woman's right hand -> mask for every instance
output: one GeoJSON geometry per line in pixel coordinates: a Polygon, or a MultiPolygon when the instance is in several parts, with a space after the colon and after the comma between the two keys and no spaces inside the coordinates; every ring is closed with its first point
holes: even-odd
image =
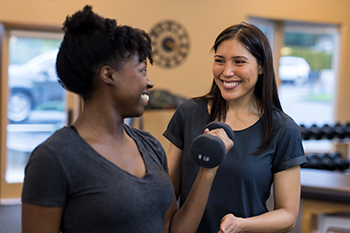
{"type": "Polygon", "coordinates": [[[226,153],[234,146],[234,142],[228,136],[226,132],[223,128],[219,128],[211,130],[210,131],[207,127],[204,131],[204,134],[210,134],[214,136],[218,137],[222,140],[224,144],[226,149],[226,153]]]}
{"type": "Polygon", "coordinates": [[[218,233],[238,233],[242,231],[240,223],[242,219],[243,218],[238,218],[236,217],[232,214],[227,214],[222,218],[220,226],[220,229],[218,233]]]}

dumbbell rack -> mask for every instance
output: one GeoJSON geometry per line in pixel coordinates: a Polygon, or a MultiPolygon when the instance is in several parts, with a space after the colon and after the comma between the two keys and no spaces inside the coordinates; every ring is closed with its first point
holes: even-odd
{"type": "Polygon", "coordinates": [[[301,166],[305,168],[310,168],[328,170],[338,170],[343,171],[349,168],[350,128],[350,123],[337,123],[333,125],[325,124],[321,127],[314,124],[309,127],[307,127],[301,123],[300,128],[301,134],[303,141],[312,140],[330,140],[343,143],[347,145],[346,153],[335,152],[329,153],[312,153],[310,152],[306,153],[308,160],[307,164],[301,166]]]}
{"type": "Polygon", "coordinates": [[[350,137],[350,123],[340,124],[342,123],[337,123],[332,126],[328,124],[325,124],[321,127],[319,127],[315,124],[311,125],[311,127],[306,127],[304,124],[300,125],[301,134],[303,140],[312,140],[310,139],[318,140],[325,139],[329,140],[338,139],[349,139],[350,137]]]}

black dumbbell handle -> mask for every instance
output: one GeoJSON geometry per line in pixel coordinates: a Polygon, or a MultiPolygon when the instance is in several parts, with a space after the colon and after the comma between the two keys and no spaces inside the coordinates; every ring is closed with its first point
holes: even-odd
{"type": "Polygon", "coordinates": [[[222,122],[218,121],[212,121],[214,122],[210,122],[206,127],[207,128],[210,130],[221,128],[223,128],[228,136],[231,140],[234,140],[234,133],[231,127],[228,125],[222,122]]]}

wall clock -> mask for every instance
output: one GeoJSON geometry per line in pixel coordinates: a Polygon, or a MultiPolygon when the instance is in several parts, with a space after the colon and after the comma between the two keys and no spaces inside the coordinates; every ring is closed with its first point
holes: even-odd
{"type": "Polygon", "coordinates": [[[190,47],[190,40],[189,35],[184,27],[179,23],[175,21],[171,20],[163,20],[158,23],[151,29],[149,34],[152,40],[152,46],[154,63],[159,66],[163,68],[173,68],[178,66],[185,60],[189,53],[190,47]]]}

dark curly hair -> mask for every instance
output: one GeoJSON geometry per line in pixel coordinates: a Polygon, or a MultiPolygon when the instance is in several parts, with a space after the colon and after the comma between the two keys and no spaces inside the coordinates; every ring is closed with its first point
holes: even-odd
{"type": "MultiPolygon", "coordinates": [[[[258,153],[264,151],[267,147],[273,135],[273,110],[276,109],[278,111],[283,112],[278,95],[275,74],[273,64],[273,57],[271,48],[268,40],[262,31],[254,25],[243,22],[242,23],[231,26],[223,30],[217,37],[212,48],[215,53],[218,47],[223,41],[235,39],[244,45],[247,50],[255,57],[258,63],[263,69],[263,73],[259,75],[254,91],[255,96],[258,101],[258,109],[260,113],[264,114],[265,118],[265,135],[263,140],[258,149],[258,153]]],[[[222,98],[220,90],[213,79],[210,91],[205,95],[197,98],[212,102],[209,122],[217,119],[225,121],[227,108],[226,100],[222,98]]]]}
{"type": "Polygon", "coordinates": [[[94,88],[93,82],[93,78],[103,66],[108,65],[117,70],[121,67],[122,64],[135,54],[139,56],[139,61],[149,60],[152,65],[152,53],[151,40],[148,34],[140,29],[133,28],[129,26],[118,26],[115,20],[102,17],[93,12],[91,6],[87,5],[82,10],[77,12],[71,16],[67,16],[62,28],[65,34],[58,53],[56,63],[56,68],[60,83],[64,88],[81,96],[85,99],[89,98],[94,88]]]}

